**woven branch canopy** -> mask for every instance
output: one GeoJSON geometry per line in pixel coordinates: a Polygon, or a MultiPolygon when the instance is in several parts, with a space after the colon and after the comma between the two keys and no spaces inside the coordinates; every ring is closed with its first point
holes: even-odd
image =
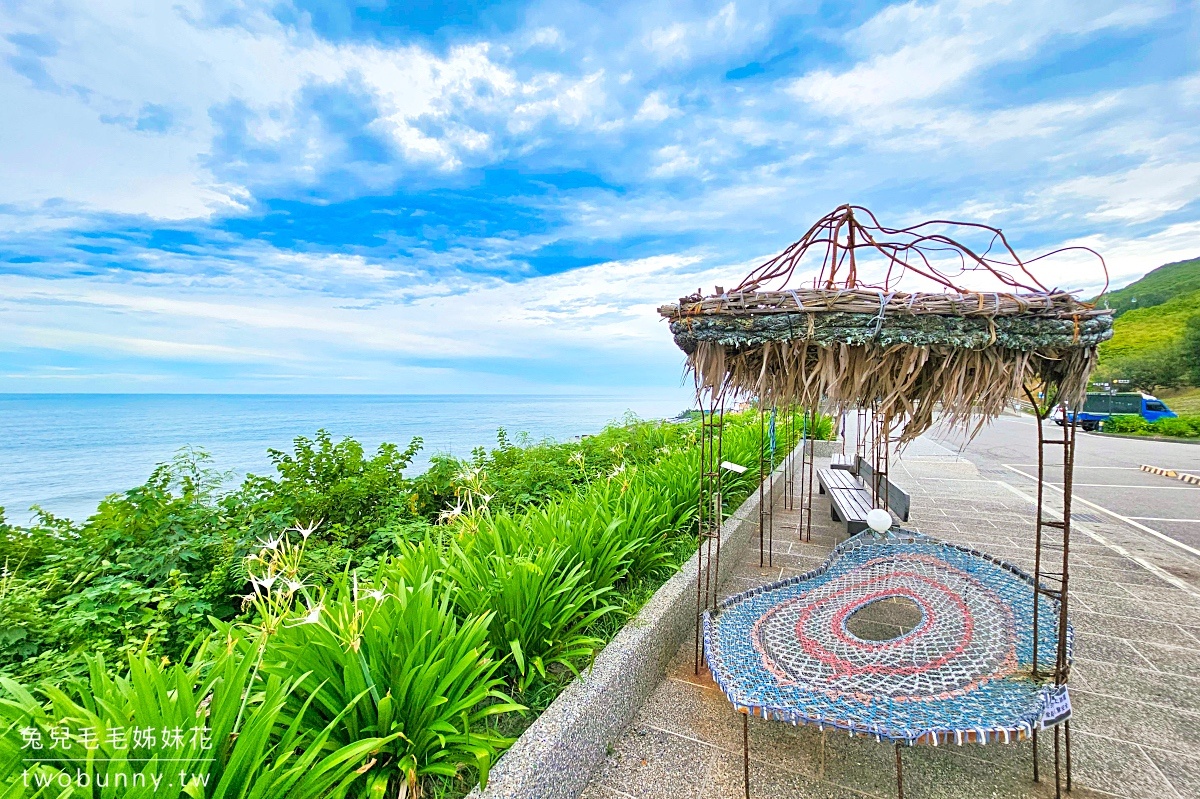
{"type": "Polygon", "coordinates": [[[660,308],[702,391],[751,395],[766,404],[871,408],[890,424],[903,426],[898,440],[907,442],[931,426],[939,409],[947,422],[973,432],[1001,412],[1025,385],[1037,384],[1068,405],[1080,405],[1101,343],[1112,336],[1112,312],[1078,300],[1069,292],[1046,288],[1034,278],[997,229],[982,225],[936,221],[901,229],[882,227],[864,207],[844,205],[822,219],[798,242],[751,273],[737,288],[707,296],[696,294],[660,308]],[[931,230],[953,225],[984,232],[1003,245],[1003,257],[979,254],[955,240],[931,230]],[[824,260],[813,287],[791,288],[787,285],[805,255],[824,250],[824,260]],[[883,261],[887,269],[881,284],[867,286],[857,278],[861,249],[883,261]],[[963,289],[954,278],[972,272],[984,272],[1013,290],[988,292],[963,289]],[[915,274],[943,287],[944,291],[904,292],[895,287],[905,275],[915,274]],[[950,252],[960,267],[955,276],[938,267],[950,252]]]}

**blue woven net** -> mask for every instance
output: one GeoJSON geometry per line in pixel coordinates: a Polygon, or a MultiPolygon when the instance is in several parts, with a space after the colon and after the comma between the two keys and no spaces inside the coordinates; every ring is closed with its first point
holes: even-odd
{"type": "MultiPolygon", "coordinates": [[[[867,530],[838,546],[823,566],[805,575],[761,587],[730,598],[704,618],[704,648],[713,677],[737,709],[797,724],[818,724],[887,739],[913,742],[1018,740],[1046,723],[1060,721],[1067,702],[1065,686],[1056,686],[1044,676],[1053,669],[1057,643],[1058,602],[1040,595],[1038,655],[1041,677],[1033,679],[1033,580],[1027,573],[983,553],[903,530],[882,536],[867,530]],[[920,619],[911,630],[888,640],[868,640],[853,633],[847,623],[853,613],[876,602],[900,598],[920,609],[920,619]]],[[[1069,659],[1072,630],[1067,630],[1069,659]]]]}

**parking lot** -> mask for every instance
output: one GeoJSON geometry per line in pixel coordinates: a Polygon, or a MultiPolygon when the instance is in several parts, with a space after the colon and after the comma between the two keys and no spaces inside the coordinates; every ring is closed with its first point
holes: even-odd
{"type": "MultiPolygon", "coordinates": [[[[1142,464],[1200,475],[1200,444],[1126,438],[1079,432],[1077,440],[1075,474],[1075,519],[1082,523],[1117,520],[1138,531],[1168,541],[1179,550],[1200,558],[1200,487],[1140,470],[1142,464]]],[[[971,457],[995,476],[1020,488],[1022,484],[1030,491],[1036,490],[1036,428],[1033,418],[1002,417],[984,429],[969,446],[971,457]]],[[[959,448],[962,437],[942,430],[935,438],[953,451],[959,448]]],[[[1047,468],[1045,478],[1052,490],[1062,482],[1061,469],[1047,468]]],[[[1047,435],[1062,435],[1061,428],[1047,422],[1047,435]]]]}

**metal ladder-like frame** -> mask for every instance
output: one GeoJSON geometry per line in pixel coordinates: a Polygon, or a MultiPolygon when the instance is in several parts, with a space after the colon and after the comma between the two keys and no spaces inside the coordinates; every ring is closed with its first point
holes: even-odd
{"type": "Polygon", "coordinates": [[[758,408],[759,422],[759,483],[758,487],[759,517],[758,527],[760,558],[760,567],[773,565],[774,506],[775,502],[775,481],[771,479],[774,473],[776,450],[774,444],[775,440],[777,413],[773,405],[770,410],[771,416],[770,428],[768,428],[765,409],[758,408]]]}
{"type": "MultiPolygon", "coordinates": [[[[1070,543],[1074,468],[1077,424],[1073,414],[1063,405],[1062,437],[1047,436],[1044,424],[1054,406],[1041,407],[1028,387],[1025,392],[1036,416],[1038,439],[1037,511],[1035,533],[1034,599],[1033,614],[1033,678],[1051,677],[1056,686],[1065,686],[1069,679],[1070,666],[1067,654],[1068,597],[1070,568],[1070,543]],[[1048,673],[1042,671],[1039,650],[1040,614],[1039,599],[1043,595],[1058,602],[1056,645],[1053,669],[1048,673]],[[1060,519],[1048,518],[1045,501],[1046,447],[1062,447],[1063,508],[1060,519]],[[1061,531],[1061,538],[1056,542],[1045,532],[1049,529],[1061,531]],[[1047,570],[1056,560],[1059,564],[1059,571],[1047,570]]],[[[1062,796],[1065,764],[1065,789],[1069,792],[1072,788],[1070,720],[1054,726],[1054,771],[1056,799],[1062,796]]],[[[1032,734],[1034,782],[1040,782],[1038,731],[1036,727],[1032,734]]]]}
{"type": "Polygon", "coordinates": [[[709,609],[715,610],[717,605],[721,540],[720,536],[723,519],[722,474],[724,411],[724,396],[714,391],[708,395],[707,409],[703,395],[699,400],[701,420],[701,441],[697,529],[698,559],[695,628],[695,674],[699,674],[703,659],[703,648],[701,642],[701,622],[704,612],[709,609]]]}

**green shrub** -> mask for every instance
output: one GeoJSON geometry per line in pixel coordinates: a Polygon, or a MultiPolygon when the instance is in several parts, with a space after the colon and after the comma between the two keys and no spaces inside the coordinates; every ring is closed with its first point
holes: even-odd
{"type": "Polygon", "coordinates": [[[1150,425],[1141,415],[1130,415],[1120,414],[1111,416],[1103,421],[1102,427],[1105,432],[1133,434],[1142,434],[1148,431],[1150,425]]]}
{"type": "Polygon", "coordinates": [[[1200,416],[1183,415],[1176,418],[1163,418],[1152,423],[1137,415],[1114,415],[1102,423],[1104,432],[1154,436],[1183,437],[1200,437],[1200,416]]]}
{"type": "Polygon", "coordinates": [[[296,437],[292,453],[273,449],[267,450],[277,472],[272,478],[249,475],[237,498],[245,513],[267,519],[268,530],[295,524],[321,524],[321,537],[341,542],[350,549],[358,549],[368,544],[372,534],[404,522],[412,516],[408,499],[409,484],[403,473],[421,447],[421,438],[414,438],[404,450],[391,443],[381,444],[374,456],[368,458],[359,442],[348,438],[335,442],[327,430],[318,430],[315,439],[296,437]]]}
{"type": "Polygon", "coordinates": [[[1177,418],[1160,419],[1149,426],[1152,434],[1176,437],[1195,437],[1200,436],[1200,416],[1181,416],[1177,418]]]}
{"type": "MultiPolygon", "coordinates": [[[[32,689],[7,681],[6,690],[27,714],[50,713],[62,696],[87,708],[86,692],[119,705],[145,693],[178,695],[183,716],[202,705],[221,715],[223,736],[236,728],[240,775],[262,797],[317,789],[296,765],[338,777],[325,787],[357,796],[424,791],[450,780],[456,791],[486,772],[516,726],[514,691],[528,704],[543,708],[695,549],[700,428],[696,419],[681,424],[630,420],[579,441],[515,445],[503,430],[493,451],[477,450],[469,460],[435,456],[431,469],[413,480],[403,476],[420,442],[403,451],[386,444],[370,457],[352,440],[334,442],[326,432],[296,440],[293,453],[272,452],[276,475],[251,478],[227,492],[202,453],[187,451],[155,470],[146,484],[109,499],[82,525],[41,512],[29,528],[0,524],[0,672],[44,685],[32,689]],[[186,666],[172,664],[216,624],[218,643],[201,644],[186,666]],[[127,675],[106,675],[103,663],[128,662],[127,675]]],[[[765,456],[757,412],[726,415],[722,459],[751,467],[742,476],[722,469],[724,513],[731,513],[758,484],[757,462],[765,456]]],[[[13,744],[11,725],[0,739],[0,759],[13,744]]],[[[780,424],[777,460],[790,448],[780,424]]],[[[832,420],[821,418],[814,432],[832,431],[832,420]]]]}

